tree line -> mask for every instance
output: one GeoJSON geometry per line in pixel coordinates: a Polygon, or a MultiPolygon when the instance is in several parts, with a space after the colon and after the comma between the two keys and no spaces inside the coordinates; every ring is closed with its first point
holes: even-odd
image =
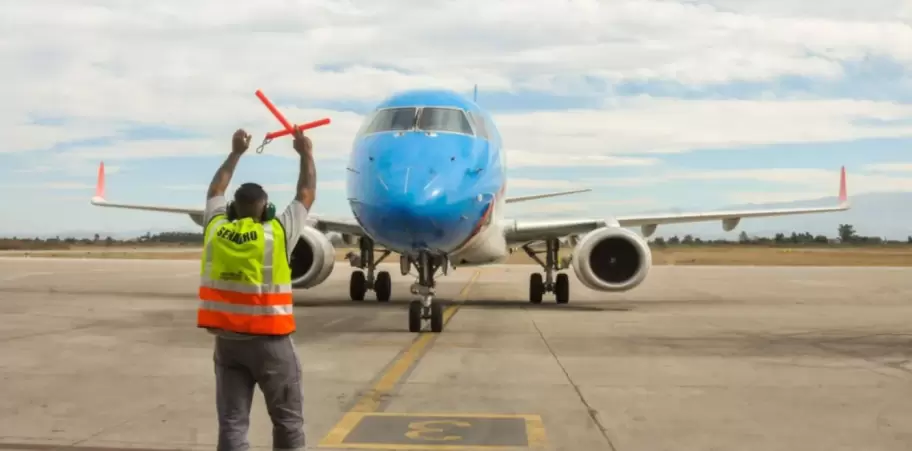
{"type": "Polygon", "coordinates": [[[763,237],[751,236],[745,231],[740,232],[737,241],[727,240],[702,240],[689,234],[680,237],[676,235],[669,238],[658,237],[652,240],[652,244],[661,247],[665,246],[684,245],[719,244],[730,245],[735,244],[748,245],[853,245],[912,244],[912,236],[908,236],[905,240],[890,240],[880,237],[858,235],[853,225],[849,224],[840,224],[837,229],[837,233],[833,238],[825,235],[814,235],[808,232],[799,233],[794,231],[789,235],[778,233],[771,237],[763,237]]]}
{"type": "Polygon", "coordinates": [[[0,238],[0,250],[39,249],[62,249],[77,245],[86,246],[92,245],[97,246],[134,246],[138,245],[149,246],[175,245],[182,246],[203,245],[203,234],[196,232],[166,232],[154,234],[148,232],[143,235],[127,239],[117,239],[110,236],[103,236],[96,233],[93,238],[56,237],[46,238],[23,238],[14,236],[10,238],[0,238]]]}
{"type": "MultiPolygon", "coordinates": [[[[836,245],[853,245],[912,244],[912,235],[905,240],[887,240],[881,237],[864,236],[858,235],[852,224],[839,224],[835,237],[794,232],[789,235],[778,233],[771,237],[755,237],[744,231],[740,232],[737,240],[718,239],[714,240],[705,240],[686,233],[682,238],[676,235],[669,238],[657,237],[652,240],[651,244],[658,247],[681,245],[787,245],[791,246],[802,245],[815,245],[819,246],[836,245]]],[[[85,246],[91,245],[98,246],[198,246],[203,244],[203,234],[199,232],[168,232],[153,234],[148,232],[144,235],[128,239],[118,239],[97,234],[92,238],[55,237],[51,238],[0,238],[0,250],[53,249],[63,249],[78,245],[85,246]]]]}

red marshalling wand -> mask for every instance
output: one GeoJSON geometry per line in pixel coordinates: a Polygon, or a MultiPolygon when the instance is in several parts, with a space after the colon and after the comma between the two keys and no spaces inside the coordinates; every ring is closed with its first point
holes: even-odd
{"type": "Polygon", "coordinates": [[[255,94],[270,111],[279,122],[284,126],[284,130],[267,133],[261,146],[257,149],[257,153],[261,153],[265,145],[269,143],[272,139],[279,137],[293,134],[293,130],[297,129],[302,131],[315,128],[331,123],[329,117],[299,125],[293,126],[291,124],[265,95],[261,90],[257,90],[255,94]]]}

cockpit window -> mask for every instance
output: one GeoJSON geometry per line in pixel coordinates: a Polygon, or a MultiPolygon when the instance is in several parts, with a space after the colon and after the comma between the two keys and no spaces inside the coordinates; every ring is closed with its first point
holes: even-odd
{"type": "Polygon", "coordinates": [[[463,111],[458,109],[426,107],[422,109],[418,119],[418,129],[425,131],[436,131],[449,132],[473,135],[473,131],[468,119],[463,111]]]}
{"type": "Polygon", "coordinates": [[[485,120],[483,116],[469,112],[468,114],[473,123],[475,127],[476,133],[478,137],[486,140],[490,139],[486,126],[485,120]]]}
{"type": "Polygon", "coordinates": [[[391,108],[378,111],[374,116],[370,124],[364,131],[364,133],[373,133],[389,131],[400,131],[409,130],[414,127],[417,108],[391,108]]]}

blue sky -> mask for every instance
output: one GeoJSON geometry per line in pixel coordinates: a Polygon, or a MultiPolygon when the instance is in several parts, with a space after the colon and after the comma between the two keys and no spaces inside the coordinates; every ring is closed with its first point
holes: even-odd
{"type": "MultiPolygon", "coordinates": [[[[108,210],[90,206],[99,160],[106,163],[109,200],[201,207],[208,181],[229,150],[232,132],[242,126],[258,139],[280,127],[252,93],[261,88],[294,121],[331,117],[333,124],[313,132],[319,177],[317,214],[348,216],[344,190],[345,164],[352,137],[366,111],[392,92],[408,88],[443,87],[471,94],[473,84],[479,84],[479,102],[492,111],[510,154],[509,195],[582,187],[593,188],[593,193],[525,204],[511,210],[515,215],[590,215],[594,208],[609,215],[668,209],[713,209],[733,204],[790,201],[836,195],[840,165],[849,170],[850,193],[912,191],[912,14],[903,1],[867,1],[862,12],[846,1],[822,1],[800,6],[777,0],[729,1],[626,1],[609,3],[508,0],[481,9],[482,2],[355,1],[347,3],[265,1],[250,9],[229,9],[211,0],[120,4],[102,1],[6,2],[0,15],[0,34],[9,45],[0,46],[6,81],[0,90],[5,100],[0,127],[6,140],[0,151],[0,183],[5,189],[4,208],[19,212],[0,223],[0,235],[49,234],[68,231],[118,232],[168,228],[192,230],[192,221],[179,215],[108,210]]],[[[272,187],[273,199],[281,203],[290,199],[297,166],[288,138],[274,141],[259,155],[248,151],[235,176],[236,183],[251,180],[272,187]]]]}

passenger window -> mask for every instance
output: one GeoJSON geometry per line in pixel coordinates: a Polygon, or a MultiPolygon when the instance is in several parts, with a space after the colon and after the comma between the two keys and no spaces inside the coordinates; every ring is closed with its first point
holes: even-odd
{"type": "Polygon", "coordinates": [[[463,110],[444,108],[423,108],[420,114],[418,122],[418,129],[425,131],[439,131],[473,135],[472,128],[463,110]]]}
{"type": "Polygon", "coordinates": [[[378,111],[364,133],[368,134],[380,132],[409,130],[413,128],[415,123],[416,108],[392,108],[378,111]]]}
{"type": "Polygon", "coordinates": [[[469,116],[474,124],[477,136],[484,139],[489,139],[485,121],[483,117],[475,113],[469,112],[469,116]]]}

